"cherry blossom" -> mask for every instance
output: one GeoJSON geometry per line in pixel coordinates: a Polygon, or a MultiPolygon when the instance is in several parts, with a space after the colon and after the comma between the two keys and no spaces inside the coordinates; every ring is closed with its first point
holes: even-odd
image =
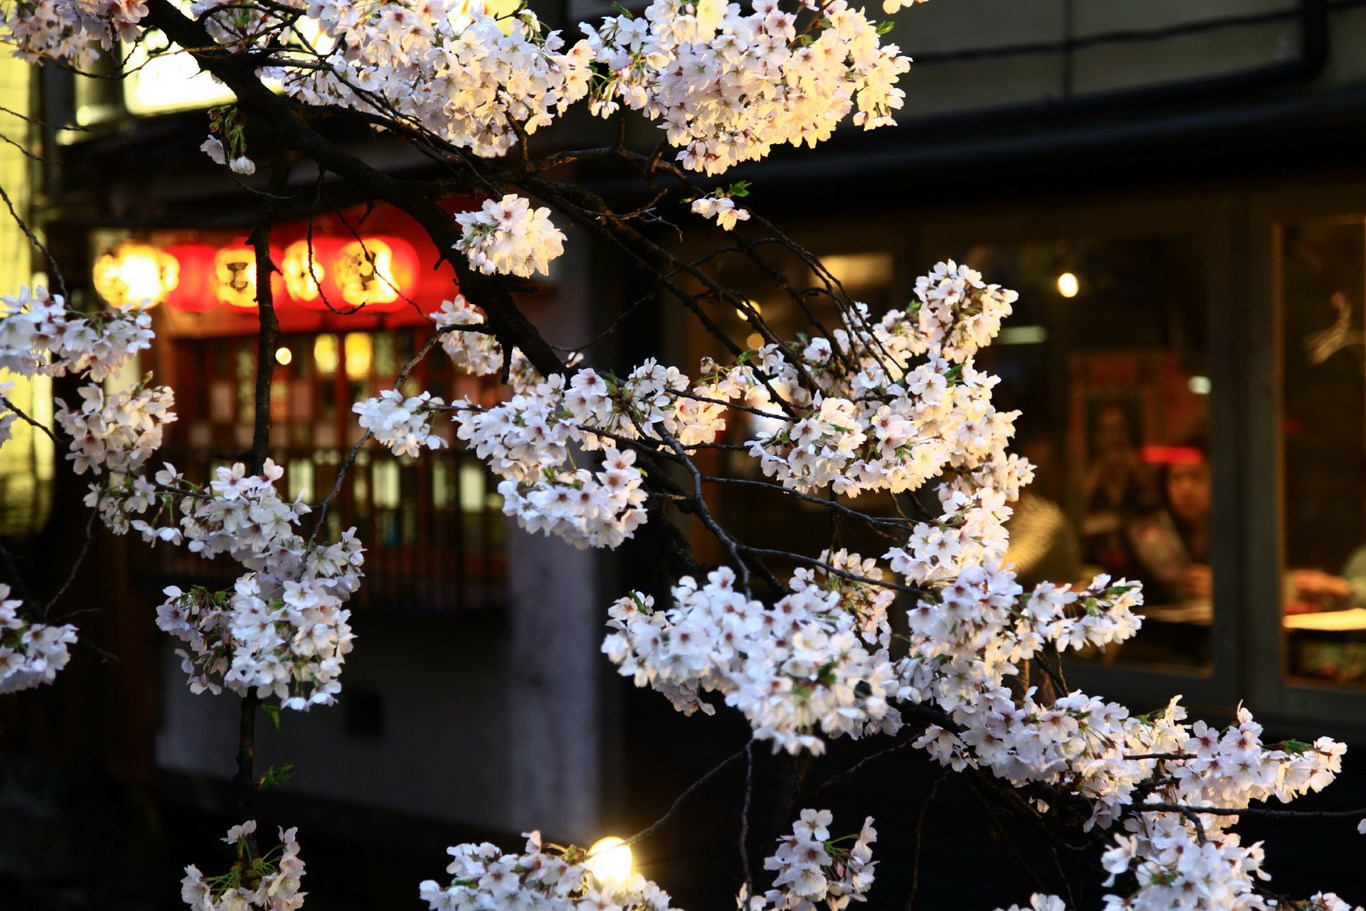
{"type": "Polygon", "coordinates": [[[236,849],[237,861],[225,874],[206,878],[196,865],[185,866],[185,876],[181,881],[181,898],[192,911],[293,911],[303,907],[306,893],[300,890],[306,866],[300,856],[296,828],[278,829],[279,845],[262,856],[255,856],[247,838],[255,833],[257,825],[254,819],[230,828],[223,841],[236,849]]]}
{"type": "Polygon", "coordinates": [[[0,582],[0,694],[13,692],[52,682],[69,661],[70,656],[68,647],[76,642],[77,628],[69,624],[56,626],[26,619],[20,614],[22,601],[9,598],[11,590],[9,585],[0,582]]]}
{"type": "Polygon", "coordinates": [[[737,208],[732,198],[723,195],[717,196],[713,195],[694,199],[691,205],[691,211],[705,218],[713,218],[721,228],[728,231],[732,230],[739,221],[748,221],[751,215],[745,208],[737,208]]]}
{"type": "Polygon", "coordinates": [[[822,902],[832,911],[841,911],[852,901],[864,902],[873,883],[876,863],[872,858],[871,844],[877,840],[872,817],[867,818],[852,845],[845,847],[840,843],[848,839],[831,839],[829,829],[834,817],[828,810],[803,809],[794,823],[791,835],[779,838],[779,849],[764,861],[764,869],[777,871],[771,890],[747,899],[742,890],[740,905],[749,911],[812,911],[822,902]]]}
{"type": "Polygon", "coordinates": [[[509,193],[499,200],[486,200],[479,211],[456,214],[456,220],[464,233],[456,247],[468,256],[471,267],[486,274],[498,273],[529,277],[536,273],[547,274],[550,261],[562,255],[565,236],[549,219],[550,209],[543,207],[532,209],[529,200],[509,193]]]}
{"type": "Polygon", "coordinates": [[[390,448],[394,455],[416,456],[423,448],[439,449],[447,445],[446,440],[431,432],[432,411],[444,405],[443,400],[424,391],[418,395],[405,398],[397,389],[383,390],[379,396],[357,403],[351,408],[359,417],[359,425],[372,433],[378,442],[390,448]]]}
{"type": "Polygon", "coordinates": [[[670,906],[669,895],[637,872],[620,881],[597,878],[586,863],[589,853],[580,847],[543,844],[539,831],[528,833],[524,853],[505,852],[490,843],[457,845],[447,850],[453,859],[446,871],[453,878],[446,887],[431,879],[420,884],[419,895],[431,911],[455,911],[473,908],[537,908],[546,911],[573,911],[591,908],[601,911],[666,911],[670,906]]]}

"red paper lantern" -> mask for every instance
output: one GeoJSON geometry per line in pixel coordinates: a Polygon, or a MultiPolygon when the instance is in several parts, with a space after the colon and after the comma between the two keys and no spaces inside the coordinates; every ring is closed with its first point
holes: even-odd
{"type": "Polygon", "coordinates": [[[343,300],[336,279],[336,262],[347,241],[333,236],[316,234],[311,238],[304,238],[291,243],[285,248],[280,264],[285,290],[290,300],[308,309],[327,310],[330,303],[332,309],[347,309],[350,305],[343,300]]]}
{"type": "Polygon", "coordinates": [[[342,301],[349,306],[365,306],[366,310],[391,311],[405,308],[415,292],[419,263],[414,247],[409,241],[394,235],[372,235],[343,244],[335,261],[334,278],[342,301]]]}
{"type": "Polygon", "coordinates": [[[217,249],[210,244],[198,242],[184,242],[169,245],[164,251],[177,261],[177,278],[166,299],[167,304],[180,310],[190,312],[204,312],[217,305],[218,301],[212,286],[212,277],[217,249]]]}
{"type": "MultiPolygon", "coordinates": [[[[215,254],[211,282],[215,297],[218,301],[234,308],[252,310],[259,306],[256,297],[256,256],[255,247],[240,242],[219,248],[215,254]]],[[[271,274],[272,298],[279,299],[283,284],[277,274],[271,274]]],[[[272,247],[270,255],[273,262],[279,262],[280,252],[272,247]]]]}

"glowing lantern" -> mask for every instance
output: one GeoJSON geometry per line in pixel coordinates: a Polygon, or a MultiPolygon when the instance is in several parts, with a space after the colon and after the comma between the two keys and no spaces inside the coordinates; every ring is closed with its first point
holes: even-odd
{"type": "Polygon", "coordinates": [[[136,305],[151,308],[163,302],[178,280],[179,265],[175,259],[153,246],[144,243],[124,242],[97,258],[92,273],[93,285],[102,298],[113,306],[136,305]]]}
{"type": "Polygon", "coordinates": [[[178,263],[176,282],[172,285],[164,302],[180,310],[191,312],[202,312],[210,309],[218,303],[212,284],[212,278],[216,249],[208,243],[186,242],[169,245],[164,252],[178,263]]]}
{"type": "Polygon", "coordinates": [[[311,241],[307,238],[296,241],[286,247],[280,264],[285,288],[290,299],[303,306],[313,309],[326,309],[329,302],[334,309],[346,307],[336,283],[336,262],[345,244],[339,237],[314,236],[311,241]]]}
{"type": "MultiPolygon", "coordinates": [[[[218,249],[214,259],[211,281],[217,301],[241,309],[254,309],[258,307],[256,288],[256,255],[254,247],[244,243],[238,243],[218,249]]],[[[280,290],[278,278],[272,274],[272,294],[277,296],[280,290]]],[[[278,258],[278,251],[270,250],[272,261],[278,258]]]]}
{"type": "Polygon", "coordinates": [[[334,278],[342,299],[347,305],[394,311],[404,306],[414,290],[418,264],[416,253],[411,243],[398,236],[370,236],[345,244],[341,249],[335,262],[334,278]]]}

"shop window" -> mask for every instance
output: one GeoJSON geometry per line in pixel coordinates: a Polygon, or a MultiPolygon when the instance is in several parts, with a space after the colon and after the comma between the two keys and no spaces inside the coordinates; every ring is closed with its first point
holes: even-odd
{"type": "Polygon", "coordinates": [[[1288,675],[1295,680],[1360,687],[1366,684],[1366,379],[1366,333],[1362,330],[1366,291],[1366,218],[1357,217],[1308,219],[1280,226],[1279,242],[1283,385],[1283,621],[1288,675]]]}
{"type": "Polygon", "coordinates": [[[1037,465],[1036,481],[1024,493],[1010,522],[1011,546],[1008,555],[1026,589],[1040,581],[1085,582],[1099,572],[1144,583],[1144,625],[1133,640],[1084,657],[1108,663],[1193,667],[1209,666],[1215,590],[1211,555],[1219,540],[1212,519],[1212,475],[1207,430],[1211,386],[1207,370],[1207,279],[1203,241],[1198,236],[1157,234],[1009,245],[976,245],[952,252],[991,280],[1020,292],[1014,314],[980,363],[1002,378],[996,397],[998,408],[1020,411],[1014,448],[1037,465]]]}

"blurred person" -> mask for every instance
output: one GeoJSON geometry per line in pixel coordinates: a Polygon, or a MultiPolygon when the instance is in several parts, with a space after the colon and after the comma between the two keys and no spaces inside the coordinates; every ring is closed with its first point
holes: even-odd
{"type": "Polygon", "coordinates": [[[1162,506],[1130,521],[1125,530],[1140,564],[1139,576],[1149,589],[1148,603],[1209,601],[1212,591],[1212,575],[1209,564],[1210,546],[1211,478],[1206,448],[1201,441],[1174,448],[1161,471],[1162,506]]]}
{"type": "Polygon", "coordinates": [[[1102,403],[1095,412],[1090,441],[1090,459],[1082,483],[1082,534],[1084,559],[1116,577],[1133,577],[1139,568],[1125,530],[1132,518],[1156,505],[1152,468],[1142,461],[1130,409],[1122,400],[1113,399],[1102,403]]]}

